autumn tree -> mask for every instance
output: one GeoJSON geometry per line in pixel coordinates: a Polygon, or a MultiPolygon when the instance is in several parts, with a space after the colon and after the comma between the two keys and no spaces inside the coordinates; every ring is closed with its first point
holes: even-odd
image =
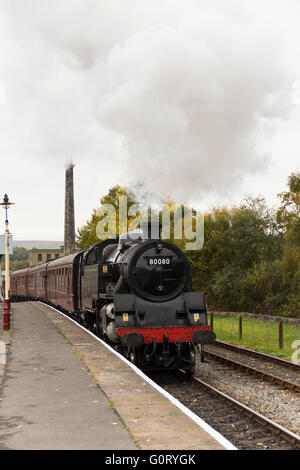
{"type": "Polygon", "coordinates": [[[300,173],[293,173],[289,178],[288,182],[289,190],[278,195],[281,200],[281,205],[277,212],[277,218],[278,222],[286,233],[286,239],[296,246],[300,248],[300,173]]]}
{"type": "Polygon", "coordinates": [[[210,304],[216,308],[224,310],[236,310],[255,311],[261,305],[269,294],[262,284],[260,288],[257,281],[260,276],[260,271],[281,256],[282,250],[282,237],[277,228],[275,214],[268,209],[263,198],[247,198],[240,206],[229,208],[215,208],[205,216],[205,229],[204,248],[199,252],[198,275],[207,291],[210,304]]]}
{"type": "MultiPolygon", "coordinates": [[[[116,235],[119,236],[119,198],[127,196],[127,213],[133,205],[137,203],[134,194],[129,190],[127,188],[117,185],[112,187],[106,195],[101,198],[99,208],[94,209],[91,217],[84,226],[78,229],[78,236],[77,245],[78,249],[83,250],[101,241],[97,234],[97,226],[101,220],[105,217],[102,212],[98,209],[104,208],[108,204],[112,206],[115,210],[116,218],[116,235]]],[[[134,218],[130,215],[127,220],[128,224],[134,218]]],[[[122,231],[126,231],[126,227],[122,227],[122,231]]],[[[108,239],[108,236],[104,237],[108,239]]]]}
{"type": "Polygon", "coordinates": [[[288,191],[279,194],[281,201],[281,205],[277,212],[277,220],[284,233],[285,239],[285,244],[282,259],[280,265],[280,270],[282,277],[285,295],[285,300],[280,311],[284,314],[295,315],[300,315],[300,173],[294,173],[289,177],[288,184],[288,191]]]}

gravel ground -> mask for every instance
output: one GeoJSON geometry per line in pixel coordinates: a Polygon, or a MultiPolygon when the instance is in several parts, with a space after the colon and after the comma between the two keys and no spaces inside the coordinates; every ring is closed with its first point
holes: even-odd
{"type": "Polygon", "coordinates": [[[252,376],[244,372],[237,370],[213,360],[209,359],[209,362],[201,363],[197,354],[197,365],[195,375],[212,386],[218,389],[279,424],[288,429],[296,434],[300,435],[300,394],[292,391],[282,390],[279,385],[272,384],[258,377],[252,376]]]}
{"type": "Polygon", "coordinates": [[[209,391],[188,377],[185,378],[174,371],[161,371],[150,374],[151,378],[158,383],[192,411],[225,437],[240,450],[292,450],[293,446],[281,438],[274,435],[267,431],[259,424],[254,422],[226,402],[222,401],[209,391]]]}

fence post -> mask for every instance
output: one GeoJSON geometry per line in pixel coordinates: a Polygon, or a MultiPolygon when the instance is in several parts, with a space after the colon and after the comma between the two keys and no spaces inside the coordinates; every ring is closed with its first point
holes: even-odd
{"type": "Polygon", "coordinates": [[[283,349],[283,323],[281,320],[279,323],[279,348],[282,349],[283,349]]]}
{"type": "Polygon", "coordinates": [[[239,338],[241,341],[242,337],[242,315],[240,315],[239,318],[239,338]]]}
{"type": "Polygon", "coordinates": [[[213,324],[214,316],[213,312],[211,312],[210,325],[213,329],[213,324]]]}

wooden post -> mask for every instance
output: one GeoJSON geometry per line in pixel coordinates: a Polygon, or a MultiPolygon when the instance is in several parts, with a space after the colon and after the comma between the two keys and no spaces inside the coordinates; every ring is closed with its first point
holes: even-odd
{"type": "Polygon", "coordinates": [[[241,341],[242,337],[242,315],[240,315],[239,318],[239,338],[241,341]]]}
{"type": "Polygon", "coordinates": [[[279,323],[279,348],[282,349],[283,349],[283,323],[281,320],[279,323]]]}

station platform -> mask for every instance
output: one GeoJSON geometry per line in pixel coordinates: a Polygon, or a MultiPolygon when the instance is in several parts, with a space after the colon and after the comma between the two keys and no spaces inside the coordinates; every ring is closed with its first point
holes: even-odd
{"type": "Polygon", "coordinates": [[[11,449],[21,450],[30,449],[55,449],[154,450],[184,450],[223,450],[229,447],[222,441],[192,420],[119,357],[110,350],[100,341],[67,317],[48,306],[37,302],[12,303],[12,327],[11,342],[0,389],[0,450],[11,449]]]}

